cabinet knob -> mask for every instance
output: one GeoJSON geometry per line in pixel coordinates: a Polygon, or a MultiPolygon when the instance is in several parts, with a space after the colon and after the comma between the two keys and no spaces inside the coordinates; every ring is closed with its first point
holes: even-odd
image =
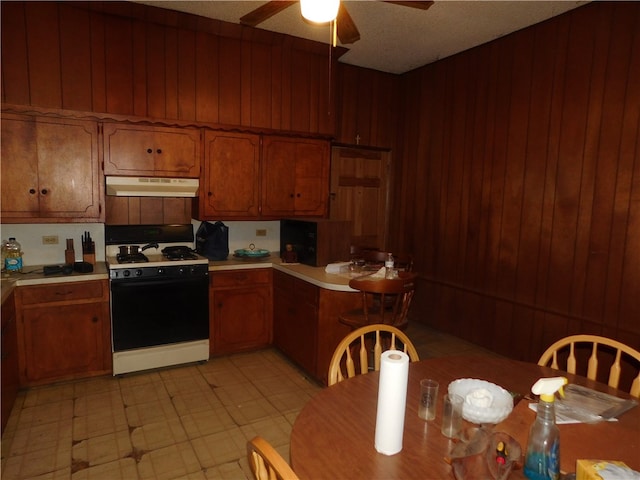
{"type": "Polygon", "coordinates": [[[301,194],[299,193],[297,193],[296,196],[298,198],[300,198],[301,194]]]}
{"type": "Polygon", "coordinates": [[[99,320],[97,316],[93,316],[95,317],[92,317],[92,322],[94,323],[98,323],[99,320]]]}
{"type": "Polygon", "coordinates": [[[290,198],[294,198],[294,194],[292,192],[290,195],[290,198]]]}
{"type": "Polygon", "coordinates": [[[161,149],[157,149],[156,153],[159,154],[163,153],[162,152],[162,150],[161,149]]]}
{"type": "Polygon", "coordinates": [[[42,189],[41,192],[44,196],[45,195],[48,193],[48,190],[46,189],[42,189]]]}
{"type": "Polygon", "coordinates": [[[208,197],[209,196],[212,196],[213,195],[211,191],[207,192],[208,197]]]}
{"type": "Polygon", "coordinates": [[[32,188],[32,189],[29,190],[30,195],[31,194],[35,194],[36,192],[36,190],[32,188]]]}
{"type": "Polygon", "coordinates": [[[153,153],[153,151],[150,147],[149,149],[148,147],[147,152],[149,154],[153,153]]]}

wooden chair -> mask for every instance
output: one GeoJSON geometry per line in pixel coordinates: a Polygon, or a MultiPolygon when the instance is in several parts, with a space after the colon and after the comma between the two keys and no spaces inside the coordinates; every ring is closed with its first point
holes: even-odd
{"type": "Polygon", "coordinates": [[[339,318],[340,322],[350,326],[354,329],[365,325],[376,324],[385,324],[394,326],[400,329],[405,329],[408,323],[408,312],[414,293],[417,274],[406,272],[399,272],[398,277],[393,279],[379,278],[371,276],[364,276],[353,278],[349,283],[350,287],[361,292],[362,298],[362,308],[342,313],[339,318]]]}
{"type": "Polygon", "coordinates": [[[298,480],[298,477],[286,461],[282,457],[266,440],[259,436],[257,436],[247,442],[247,454],[250,467],[253,474],[256,480],[298,480]]]}
{"type": "Polygon", "coordinates": [[[538,365],[544,366],[548,366],[551,360],[550,368],[559,369],[558,362],[558,354],[561,349],[568,346],[569,348],[565,371],[576,375],[577,362],[575,352],[577,343],[587,343],[592,344],[591,351],[587,366],[587,377],[592,380],[597,380],[598,368],[599,363],[598,356],[598,345],[605,346],[605,349],[601,349],[600,353],[608,347],[615,351],[615,358],[609,370],[608,385],[617,389],[620,381],[621,365],[621,358],[623,353],[634,359],[638,367],[638,373],[631,385],[630,391],[630,395],[640,398],[640,352],[620,342],[604,337],[593,335],[583,335],[577,335],[569,336],[559,340],[546,349],[538,361],[538,365]]]}
{"type": "Polygon", "coordinates": [[[392,326],[381,324],[363,326],[348,334],[337,346],[330,362],[328,374],[328,386],[333,385],[347,378],[351,378],[359,374],[366,374],[371,370],[380,371],[380,361],[383,350],[397,350],[401,348],[409,357],[410,361],[415,362],[420,361],[416,348],[406,334],[392,326]],[[369,360],[370,352],[370,343],[373,347],[373,365],[371,369],[369,360]],[[356,354],[355,360],[352,351],[356,354]]]}

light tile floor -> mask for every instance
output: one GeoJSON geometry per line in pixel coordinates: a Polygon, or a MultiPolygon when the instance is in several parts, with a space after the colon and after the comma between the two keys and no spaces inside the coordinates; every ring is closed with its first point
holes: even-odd
{"type": "MultiPolygon", "coordinates": [[[[297,414],[305,404],[321,387],[290,362],[275,348],[218,358],[202,364],[177,367],[115,377],[102,377],[35,388],[20,393],[2,438],[2,480],[27,479],[57,480],[136,479],[252,479],[246,457],[246,441],[258,434],[264,437],[288,460],[290,433],[297,414]]],[[[407,332],[422,358],[461,354],[494,355],[485,349],[413,322],[407,332]]]]}

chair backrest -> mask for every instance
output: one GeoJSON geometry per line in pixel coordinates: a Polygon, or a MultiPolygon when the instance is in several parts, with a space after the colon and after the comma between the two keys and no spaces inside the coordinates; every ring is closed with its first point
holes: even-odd
{"type": "Polygon", "coordinates": [[[375,323],[381,323],[401,327],[405,326],[409,309],[415,290],[417,274],[408,272],[398,272],[398,277],[390,279],[367,276],[356,277],[350,280],[349,287],[360,291],[362,296],[362,309],[363,325],[375,323]]]}
{"type": "MultiPolygon", "coordinates": [[[[353,259],[358,258],[363,260],[368,264],[377,264],[383,266],[389,252],[368,248],[360,248],[351,246],[351,258],[353,259]]],[[[394,268],[408,272],[413,271],[413,255],[406,253],[392,253],[394,260],[394,268]]]]}
{"type": "Polygon", "coordinates": [[[640,352],[618,341],[604,337],[593,335],[572,335],[559,340],[547,348],[538,361],[538,365],[544,366],[548,366],[551,360],[550,368],[559,369],[558,360],[558,354],[561,349],[568,347],[568,354],[565,371],[575,374],[577,367],[577,361],[575,353],[577,343],[586,343],[591,344],[591,354],[588,360],[587,369],[587,377],[592,380],[597,380],[598,368],[599,363],[598,356],[599,353],[598,348],[599,345],[607,346],[615,352],[615,357],[609,371],[608,385],[614,388],[618,388],[620,380],[621,368],[621,358],[623,353],[634,359],[639,372],[631,384],[630,395],[640,398],[640,352]]]}
{"type": "Polygon", "coordinates": [[[266,440],[259,436],[257,436],[247,442],[247,454],[250,467],[253,474],[256,480],[298,480],[298,477],[286,461],[282,457],[266,440]]]}
{"type": "Polygon", "coordinates": [[[333,385],[347,378],[351,378],[359,374],[367,374],[370,368],[369,353],[373,352],[373,370],[379,371],[382,352],[388,350],[399,350],[401,345],[403,350],[409,357],[410,361],[414,362],[419,361],[417,350],[406,334],[393,326],[381,324],[375,324],[362,327],[349,333],[336,347],[329,366],[328,377],[328,386],[333,385]],[[356,359],[352,351],[356,354],[356,359]]]}

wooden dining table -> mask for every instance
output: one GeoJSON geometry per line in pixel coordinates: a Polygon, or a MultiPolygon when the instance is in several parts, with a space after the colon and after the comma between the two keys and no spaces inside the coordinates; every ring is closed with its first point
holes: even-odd
{"type": "MultiPolygon", "coordinates": [[[[507,433],[520,443],[524,457],[530,427],[536,416],[529,406],[530,401],[523,397],[530,395],[531,386],[538,378],[564,375],[573,383],[625,398],[631,398],[628,394],[582,377],[528,363],[497,357],[476,357],[455,356],[428,359],[410,364],[409,369],[402,451],[390,457],[377,452],[374,445],[379,372],[372,372],[349,379],[319,391],[305,406],[297,417],[292,430],[290,446],[291,465],[300,479],[454,479],[451,465],[447,461],[451,450],[458,440],[450,440],[441,434],[442,405],[449,383],[460,378],[476,378],[494,383],[515,394],[517,403],[508,418],[494,427],[493,431],[507,433]],[[424,378],[431,378],[440,382],[435,421],[424,421],[418,417],[419,381],[424,378]]],[[[575,472],[577,459],[620,460],[635,470],[640,471],[640,407],[637,406],[619,416],[618,421],[559,425],[561,472],[575,472]]],[[[524,478],[521,468],[512,470],[510,478],[524,478]]],[[[465,421],[466,431],[477,426],[465,421]]]]}

